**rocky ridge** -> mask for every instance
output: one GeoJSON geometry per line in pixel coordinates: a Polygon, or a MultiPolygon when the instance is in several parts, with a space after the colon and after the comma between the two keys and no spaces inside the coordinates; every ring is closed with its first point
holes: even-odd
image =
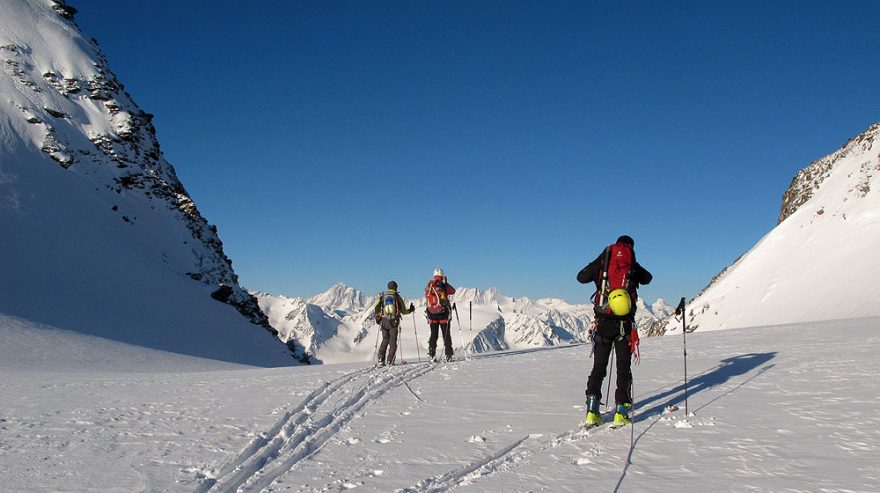
{"type": "MultiPolygon", "coordinates": [[[[233,306],[254,323],[274,332],[252,296],[240,287],[230,259],[225,254],[216,228],[205,220],[178,177],[172,165],[163,157],[152,121],[154,116],[140,109],[113,73],[94,39],[89,39],[89,46],[96,61],[89,74],[65,73],[59,70],[41,70],[28,60],[34,56],[33,47],[10,44],[0,46],[0,64],[18,83],[27,94],[28,104],[15,103],[22,119],[32,126],[40,136],[40,149],[63,168],[76,173],[117,194],[139,194],[154,204],[168,209],[187,225],[192,237],[192,256],[195,266],[187,275],[196,281],[215,288],[211,297],[233,306]],[[84,138],[78,126],[81,114],[100,113],[112,124],[104,129],[90,129],[84,138]],[[51,94],[63,96],[61,105],[58,98],[46,98],[51,94]]],[[[62,1],[56,0],[50,2],[53,10],[78,31],[75,20],[76,9],[62,1]]],[[[136,225],[138,217],[128,213],[121,205],[112,207],[123,222],[136,225]]]]}
{"type": "MultiPolygon", "coordinates": [[[[880,175],[880,154],[877,150],[880,127],[879,123],[870,126],[863,132],[847,141],[842,147],[797,172],[783,196],[777,226],[752,249],[711,279],[709,284],[689,302],[687,331],[698,330],[708,315],[723,325],[719,309],[726,299],[746,299],[741,295],[737,297],[735,290],[763,293],[744,306],[747,311],[756,313],[767,312],[766,317],[752,316],[752,323],[781,323],[774,317],[771,306],[763,309],[759,306],[775,299],[789,303],[798,303],[793,293],[798,292],[805,299],[811,296],[804,286],[814,286],[817,293],[826,290],[828,294],[818,297],[817,304],[807,304],[815,314],[812,318],[829,316],[870,315],[873,304],[868,300],[855,304],[832,301],[846,291],[830,286],[848,286],[857,292],[868,291],[854,288],[862,285],[870,275],[869,269],[834,269],[834,261],[825,257],[832,255],[846,256],[840,249],[856,248],[860,252],[852,257],[869,257],[866,251],[880,246],[875,245],[877,206],[871,197],[880,175]],[[721,283],[736,278],[735,285],[716,290],[721,283]],[[798,269],[794,255],[804,255],[804,265],[798,269]],[[828,274],[811,278],[807,273],[828,270],[828,274]],[[840,306],[860,307],[859,311],[841,311],[840,306]],[[826,243],[839,245],[831,249],[813,246],[826,243]],[[787,276],[777,272],[784,268],[796,269],[787,276]],[[782,286],[787,286],[788,297],[781,294],[782,286]],[[792,281],[792,275],[797,275],[798,281],[792,281]],[[797,222],[789,225],[798,216],[797,222]]],[[[680,329],[681,320],[668,317],[655,321],[648,329],[648,335],[660,335],[680,329]]]]}

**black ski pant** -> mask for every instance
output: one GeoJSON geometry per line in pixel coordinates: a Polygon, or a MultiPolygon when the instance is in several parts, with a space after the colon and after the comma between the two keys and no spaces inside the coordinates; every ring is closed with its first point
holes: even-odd
{"type": "Polygon", "coordinates": [[[395,355],[397,348],[397,342],[399,331],[399,320],[398,322],[383,319],[381,322],[381,328],[382,340],[380,344],[378,352],[379,364],[383,364],[386,362],[389,364],[393,364],[395,359],[395,355]],[[387,359],[386,356],[386,350],[387,352],[387,359]]]}
{"type": "Polygon", "coordinates": [[[448,319],[442,320],[429,319],[430,329],[430,334],[428,344],[428,353],[430,358],[433,358],[436,352],[439,333],[442,332],[445,354],[446,357],[452,357],[453,353],[450,325],[448,319]]]}
{"type": "Polygon", "coordinates": [[[613,348],[616,354],[616,362],[617,378],[615,394],[615,404],[632,403],[631,389],[632,385],[632,378],[631,365],[632,357],[627,338],[608,339],[597,335],[594,338],[593,367],[587,383],[586,395],[597,395],[601,402],[602,396],[602,384],[607,372],[608,362],[613,348]]]}

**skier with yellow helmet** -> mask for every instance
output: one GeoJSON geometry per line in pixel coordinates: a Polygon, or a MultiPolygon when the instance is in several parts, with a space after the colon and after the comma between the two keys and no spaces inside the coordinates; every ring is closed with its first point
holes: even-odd
{"type": "Polygon", "coordinates": [[[600,255],[577,274],[577,281],[583,284],[594,283],[597,290],[593,298],[595,318],[590,330],[593,341],[594,364],[587,383],[586,396],[587,411],[586,426],[593,427],[602,423],[600,408],[602,395],[601,389],[612,348],[617,356],[617,384],[615,394],[616,409],[613,425],[619,426],[631,423],[629,413],[632,408],[632,380],[631,363],[638,344],[638,335],[634,328],[635,310],[638,286],[651,283],[652,275],[635,261],[634,240],[624,234],[613,244],[606,247],[600,255]]]}

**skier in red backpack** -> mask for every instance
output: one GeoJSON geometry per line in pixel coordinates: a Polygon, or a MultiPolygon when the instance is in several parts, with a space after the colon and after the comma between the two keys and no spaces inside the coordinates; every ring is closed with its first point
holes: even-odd
{"type": "Polygon", "coordinates": [[[450,328],[450,316],[453,308],[450,297],[455,293],[455,289],[449,285],[442,269],[438,267],[434,271],[434,277],[428,283],[425,290],[425,296],[427,304],[426,314],[430,327],[430,332],[428,352],[429,358],[434,359],[438,337],[438,329],[442,332],[446,362],[452,359],[453,352],[450,328]]]}
{"type": "Polygon", "coordinates": [[[594,364],[587,383],[586,396],[587,411],[586,426],[593,427],[603,423],[600,411],[601,389],[612,348],[617,354],[617,384],[615,394],[616,409],[613,426],[630,424],[629,412],[632,408],[632,375],[631,368],[632,354],[637,350],[638,336],[634,324],[638,286],[651,283],[652,275],[635,261],[634,240],[626,235],[619,237],[615,243],[607,247],[597,258],[578,273],[577,279],[581,284],[595,283],[596,293],[593,299],[595,318],[590,330],[593,343],[594,364]]]}

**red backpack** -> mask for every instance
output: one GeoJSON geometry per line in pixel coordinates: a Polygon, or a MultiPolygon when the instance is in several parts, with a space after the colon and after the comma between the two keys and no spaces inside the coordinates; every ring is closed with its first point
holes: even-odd
{"type": "Polygon", "coordinates": [[[432,279],[428,284],[425,290],[425,294],[428,312],[432,314],[440,314],[444,313],[448,310],[449,304],[445,282],[438,280],[432,279]]]}
{"type": "Polygon", "coordinates": [[[616,243],[606,247],[602,270],[602,284],[594,299],[597,310],[601,309],[607,314],[612,313],[607,306],[608,296],[614,289],[624,289],[629,293],[635,307],[636,296],[630,285],[628,275],[635,262],[635,256],[632,247],[625,243],[616,243]]]}

